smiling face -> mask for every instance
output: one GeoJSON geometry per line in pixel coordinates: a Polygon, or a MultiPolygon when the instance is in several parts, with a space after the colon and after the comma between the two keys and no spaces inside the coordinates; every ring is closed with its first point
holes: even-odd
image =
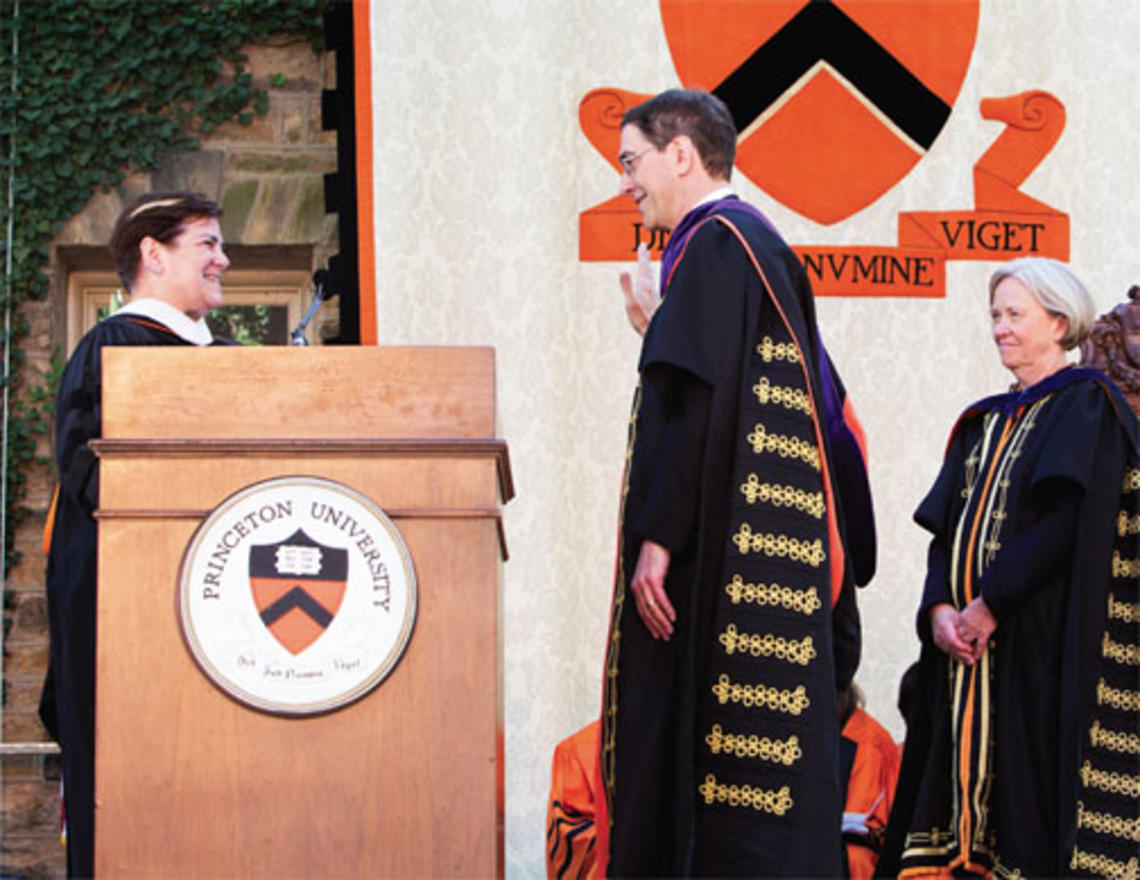
{"type": "Polygon", "coordinates": [[[643,225],[648,229],[672,230],[684,214],[678,180],[669,161],[670,144],[658,151],[635,124],[626,124],[621,130],[619,161],[631,170],[623,170],[619,190],[633,198],[643,218],[643,225]]]}
{"type": "Polygon", "coordinates": [[[144,263],[159,270],[158,285],[159,297],[195,320],[222,304],[221,276],[231,264],[222,248],[222,236],[217,218],[190,218],[183,223],[179,234],[168,243],[164,244],[149,238],[143,240],[144,263]]]}
{"type": "Polygon", "coordinates": [[[1068,327],[1067,318],[1048,312],[1036,299],[1025,284],[1013,277],[1007,277],[995,288],[991,308],[992,330],[1002,364],[1016,376],[1022,388],[1028,388],[1064,366],[1066,361],[1061,341],[1068,327]]]}

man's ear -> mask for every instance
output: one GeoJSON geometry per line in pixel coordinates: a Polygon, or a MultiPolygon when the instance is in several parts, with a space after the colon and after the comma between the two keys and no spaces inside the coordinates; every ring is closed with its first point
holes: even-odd
{"type": "Polygon", "coordinates": [[[672,160],[674,169],[678,176],[688,175],[696,167],[700,167],[700,158],[693,143],[688,135],[680,134],[670,142],[669,148],[672,153],[672,160]]]}

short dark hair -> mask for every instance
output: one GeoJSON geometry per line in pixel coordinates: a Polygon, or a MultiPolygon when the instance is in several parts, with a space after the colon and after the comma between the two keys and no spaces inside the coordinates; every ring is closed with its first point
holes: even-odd
{"type": "Polygon", "coordinates": [[[123,210],[114,224],[109,246],[116,270],[128,292],[137,278],[141,260],[139,244],[148,236],[165,244],[179,235],[187,219],[220,218],[223,212],[216,203],[199,193],[187,191],[156,191],[146,193],[134,199],[123,210]]]}
{"type": "Polygon", "coordinates": [[[686,135],[692,140],[706,170],[712,178],[730,179],[734,162],[737,133],[731,114],[724,102],[710,93],[697,90],[672,89],[661,93],[653,98],[626,111],[622,119],[622,126],[634,124],[657,150],[661,150],[678,135],[686,135]]]}

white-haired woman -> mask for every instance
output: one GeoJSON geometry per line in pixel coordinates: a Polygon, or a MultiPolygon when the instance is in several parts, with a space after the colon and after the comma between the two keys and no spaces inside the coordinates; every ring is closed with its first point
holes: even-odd
{"type": "Polygon", "coordinates": [[[914,519],[933,534],[918,626],[923,645],[896,801],[879,870],[891,876],[1060,876],[1126,865],[1137,849],[1132,785],[1140,786],[1136,755],[1104,747],[1094,729],[1135,736],[1138,704],[1136,641],[1140,485],[1137,469],[1140,431],[1120,392],[1100,372],[1070,365],[1065,355],[1090,333],[1095,309],[1083,285],[1063,263],[1025,257],[995,271],[989,285],[993,335],[1000,359],[1017,380],[1010,391],[981,400],[963,412],[951,434],[942,470],[914,519]],[[1098,688],[1116,693],[1115,707],[1097,698],[1098,688]],[[1088,784],[1097,779],[1118,781],[1113,788],[1088,784]]]}

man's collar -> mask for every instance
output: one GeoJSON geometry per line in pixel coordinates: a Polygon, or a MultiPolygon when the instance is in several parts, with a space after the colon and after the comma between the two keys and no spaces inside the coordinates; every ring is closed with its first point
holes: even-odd
{"type": "Polygon", "coordinates": [[[730,197],[735,195],[734,189],[728,183],[711,191],[689,209],[690,211],[704,204],[730,197]]]}
{"type": "Polygon", "coordinates": [[[153,298],[133,298],[114,314],[135,315],[156,321],[167,327],[182,339],[192,344],[201,346],[210,345],[213,341],[212,335],[204,319],[193,320],[182,312],[164,301],[153,298]]]}

